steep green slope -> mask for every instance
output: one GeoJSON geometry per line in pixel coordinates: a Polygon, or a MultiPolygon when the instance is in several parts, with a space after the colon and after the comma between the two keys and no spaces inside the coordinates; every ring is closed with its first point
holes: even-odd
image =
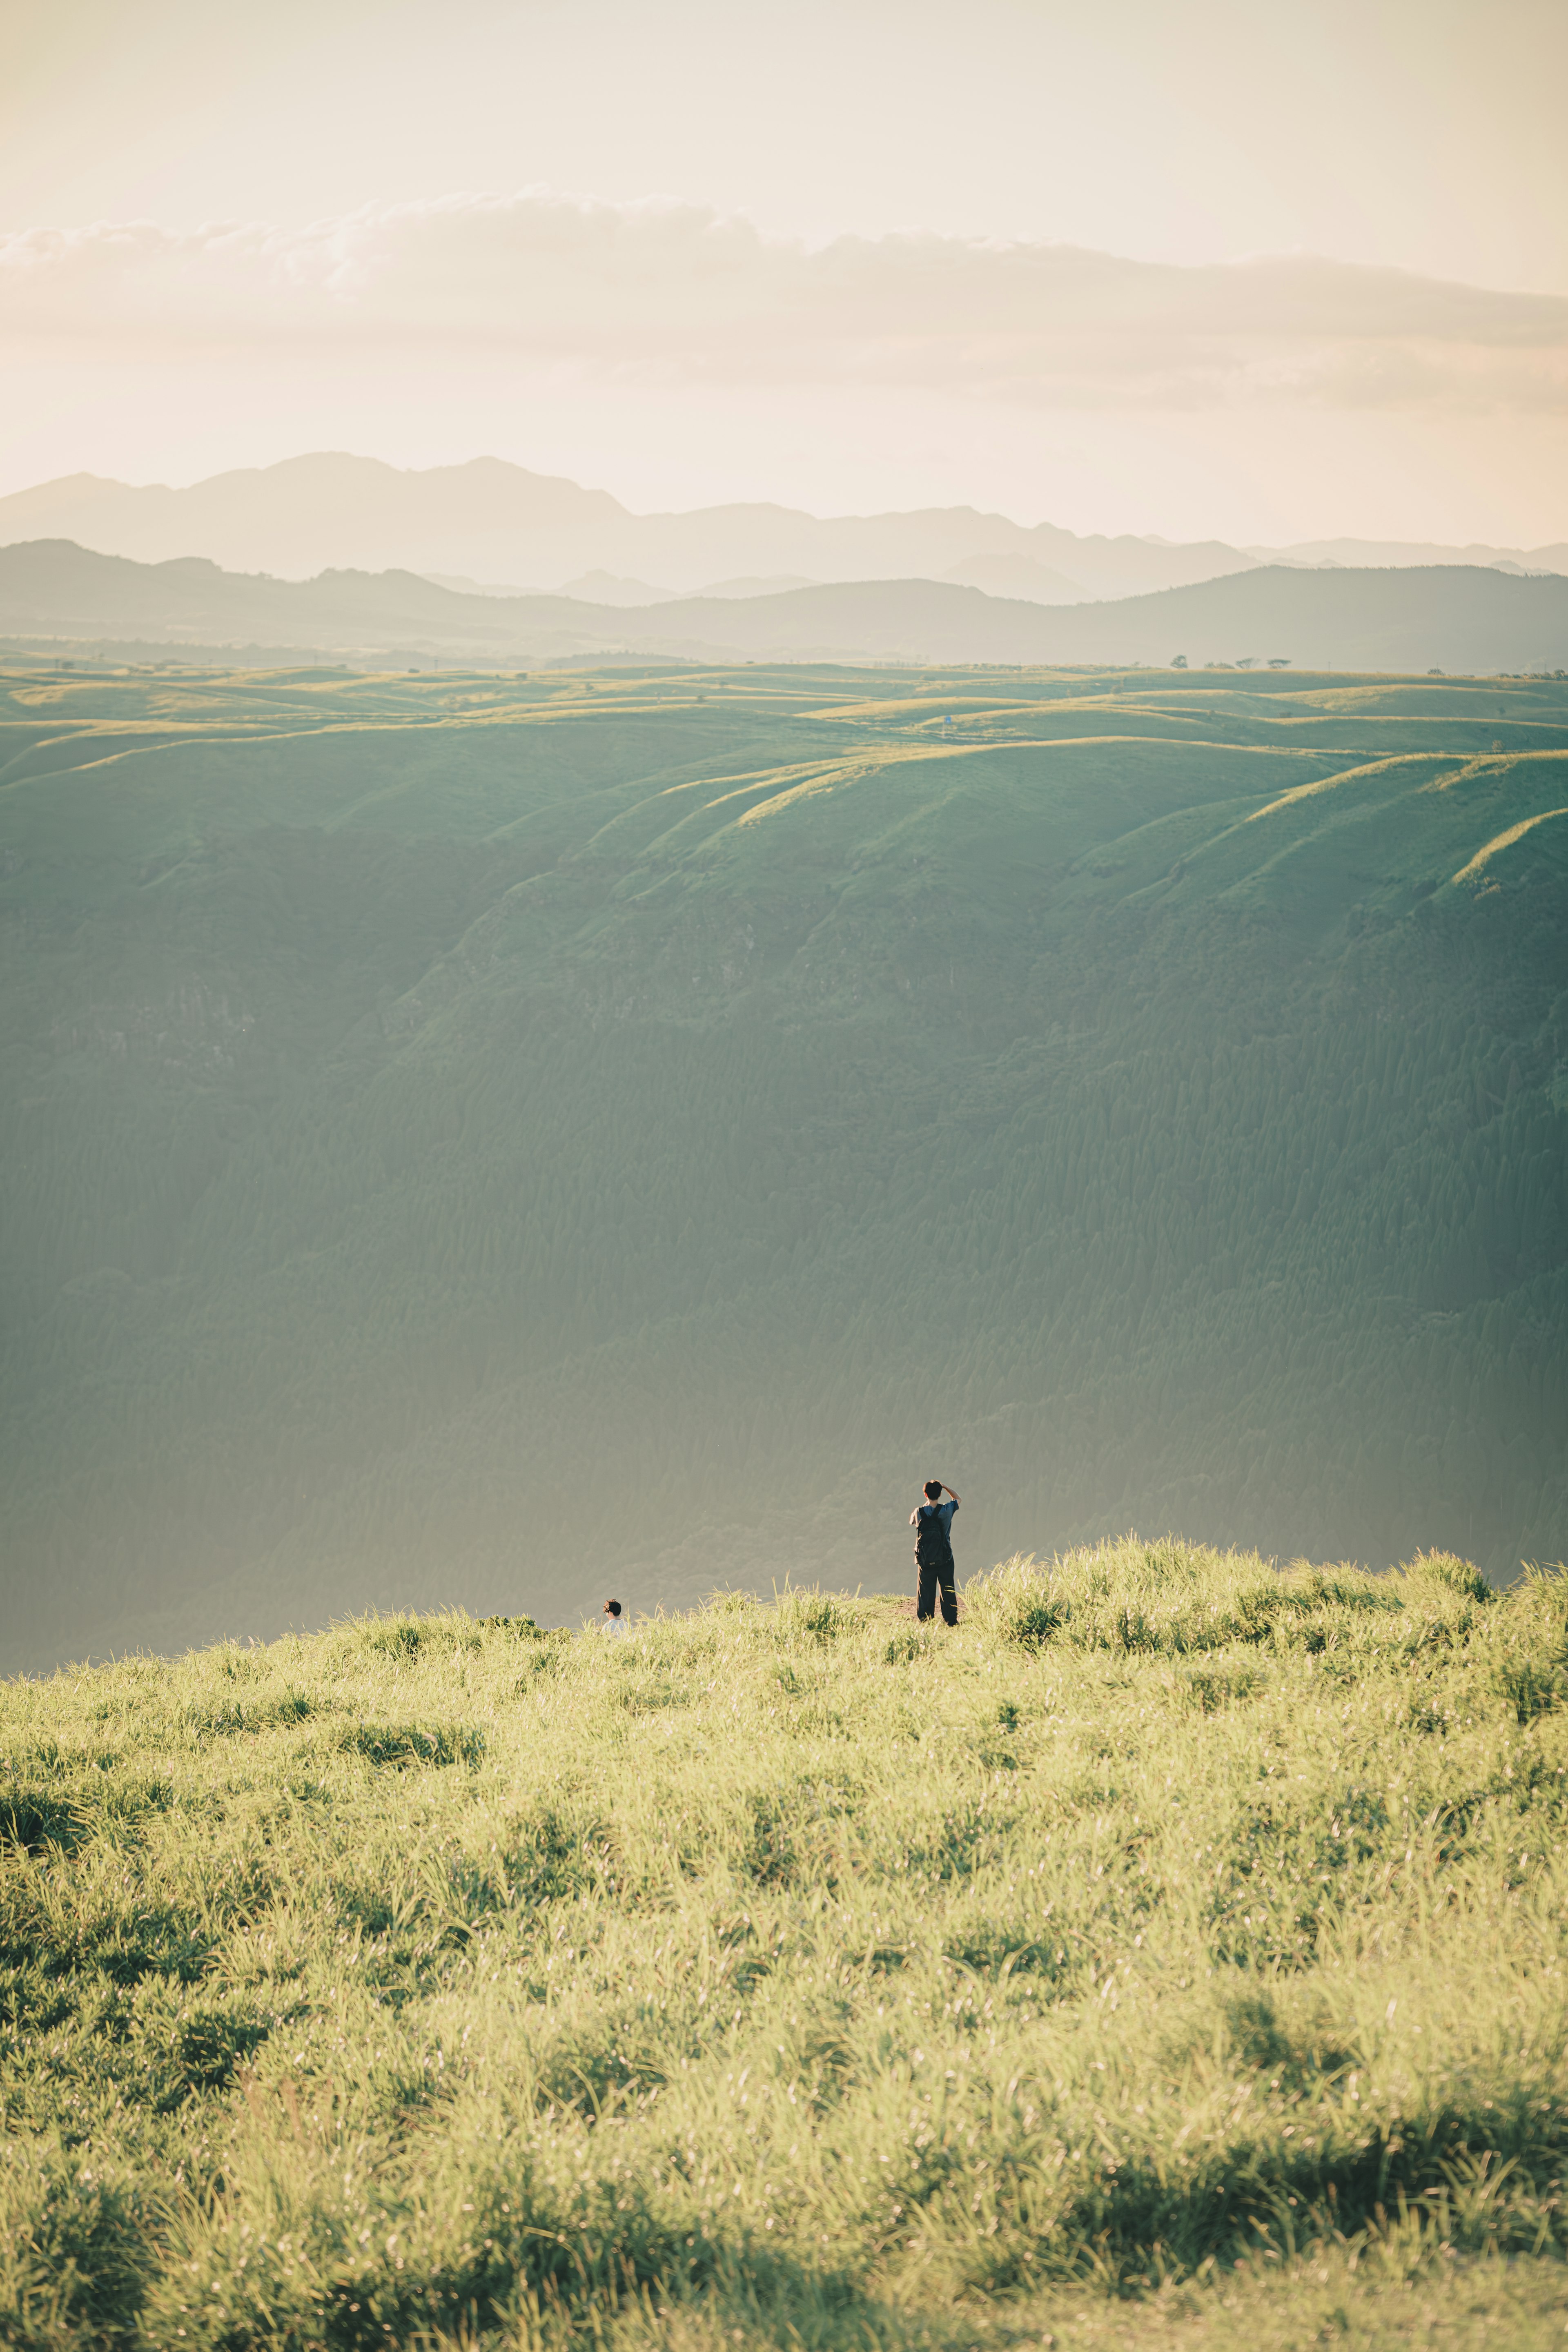
{"type": "Polygon", "coordinates": [[[1476,2347],[1561,2341],[1568,2109],[1563,2007],[1568,1748],[1562,1580],[1532,1578],[1497,1601],[1462,1561],[1428,1556],[1395,1576],[1290,1570],[1167,1542],[1012,1565],[971,1587],[957,1631],[919,1628],[892,1602],[804,1590],[772,1610],[735,1596],[614,1644],[455,1614],[369,1620],[264,1649],[230,1644],[167,1666],[141,1659],[0,1688],[0,2083],[10,2135],[0,2177],[0,2337],[21,2351],[367,2352],[373,2347],[837,2347],[1124,2343],[1109,2295],[1258,2264],[1248,2332],[1215,2295],[1175,2340],[1163,2295],[1136,2342],[1300,2347],[1351,2337],[1350,2310],[1387,2324],[1357,2343],[1445,2343],[1458,2256],[1492,2254],[1470,2282],[1476,2347]]]}
{"type": "Polygon", "coordinates": [[[1553,684],[745,670],[648,678],[15,677],[0,746],[5,1369],[8,1663],[320,1621],[349,1604],[447,1599],[563,1619],[611,1584],[643,1601],[798,1572],[901,1583],[910,1485],[933,1468],[965,1494],[959,1552],[967,1565],[1136,1523],[1376,1563],[1447,1542],[1500,1576],[1566,1548],[1568,1255],[1568,693],[1553,684]]]}

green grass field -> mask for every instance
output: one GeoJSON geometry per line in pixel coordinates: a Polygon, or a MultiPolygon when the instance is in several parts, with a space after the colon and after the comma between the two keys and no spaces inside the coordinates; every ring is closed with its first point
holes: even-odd
{"type": "Polygon", "coordinates": [[[1568,693],[1562,679],[777,668],[498,676],[26,670],[0,673],[0,1475],[8,1500],[0,1670],[288,1631],[374,1606],[575,1616],[608,1561],[637,1603],[687,1606],[721,1580],[764,1592],[795,1557],[826,1584],[888,1590],[901,1580],[907,1490],[934,1466],[966,1495],[965,1563],[1068,1548],[1132,1524],[1377,1569],[1430,1548],[1460,1550],[1497,1583],[1568,1551],[1568,693]]]}
{"type": "Polygon", "coordinates": [[[1560,2344],[1566,2327],[1568,1623],[1561,1579],[1531,1576],[1500,1597],[1452,1556],[1381,1578],[1132,1540],[972,1580],[957,1632],[920,1628],[895,1600],[791,1590],[773,1607],[726,1595],[619,1643],[456,1614],[367,1618],[303,1639],[108,1664],[0,1686],[5,2107],[0,2336],[17,2347],[280,2347],[531,2344],[930,2347],[1560,2344]]]}

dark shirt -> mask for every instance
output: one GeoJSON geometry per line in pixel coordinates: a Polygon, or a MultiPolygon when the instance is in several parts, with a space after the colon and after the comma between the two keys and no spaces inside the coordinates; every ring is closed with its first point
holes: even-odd
{"type": "Polygon", "coordinates": [[[940,1520],[951,1544],[952,1517],[958,1507],[956,1499],[934,1504],[922,1504],[911,1512],[909,1524],[913,1528],[920,1518],[933,1515],[940,1520]]]}

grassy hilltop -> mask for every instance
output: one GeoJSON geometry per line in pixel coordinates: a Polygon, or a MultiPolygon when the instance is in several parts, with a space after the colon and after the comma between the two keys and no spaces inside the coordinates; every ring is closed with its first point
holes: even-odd
{"type": "Polygon", "coordinates": [[[735,1594],[617,1645],[455,1614],[363,1620],[308,1639],[116,1664],[0,1688],[4,2159],[0,2336],[20,2347],[331,2347],[582,2341],[636,2346],[1289,2346],[1559,2343],[1565,2312],[1567,1647],[1562,1580],[1532,1577],[1500,1599],[1459,1559],[1425,1556],[1387,1578],[1135,1541],[972,1580],[957,1632],[920,1629],[889,1601],[798,1591],[768,1609],[735,1594]]]}
{"type": "Polygon", "coordinates": [[[635,1601],[685,1603],[720,1580],[901,1584],[910,1486],[933,1469],[963,1491],[965,1565],[1138,1524],[1376,1567],[1433,1547],[1464,1552],[1498,1580],[1568,1546],[1568,686],[1549,679],[1332,679],[1288,674],[773,670],[484,677],[13,670],[0,681],[0,1471],[7,1498],[4,1664],[282,1630],[372,1604],[572,1617],[611,1573],[635,1601]]]}

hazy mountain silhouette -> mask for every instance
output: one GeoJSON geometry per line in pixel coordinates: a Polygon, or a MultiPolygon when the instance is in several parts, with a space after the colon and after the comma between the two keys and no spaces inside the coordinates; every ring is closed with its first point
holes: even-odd
{"type": "Polygon", "coordinates": [[[331,571],[303,583],[226,572],[198,557],[144,565],[53,540],[0,549],[0,634],[11,637],[306,650],[375,664],[430,656],[506,667],[631,653],[672,659],[897,660],[1037,665],[1261,663],[1276,658],[1308,667],[1470,671],[1557,669],[1568,665],[1568,579],[1513,576],[1479,566],[1357,571],[1273,568],[1111,603],[1058,608],[988,596],[976,587],[918,579],[829,583],[752,597],[721,594],[626,608],[565,597],[456,593],[412,572],[331,571]]]}
{"type": "Polygon", "coordinates": [[[63,537],[96,551],[153,562],[199,555],[232,570],[304,579],[328,570],[411,571],[472,593],[556,591],[609,604],[655,603],[663,595],[750,593],[796,584],[913,578],[950,580],[999,595],[1052,605],[1142,594],[1244,572],[1258,565],[1378,567],[1484,566],[1568,572],[1568,541],[1529,550],[1477,544],[1460,547],[1345,538],[1241,549],[1217,540],[1174,545],[1156,536],[1081,536],[1047,523],[1030,528],[968,507],[823,519],[773,504],[736,504],[671,514],[635,514],[609,494],[491,458],[415,472],[342,453],[321,453],[213,477],[184,488],[131,485],[85,473],[58,478],[0,499],[0,543],[63,537]],[[601,573],[624,585],[594,597],[590,583],[601,573]]]}
{"type": "Polygon", "coordinates": [[[1027,555],[1006,552],[972,556],[951,567],[945,577],[961,583],[978,587],[989,594],[1056,605],[1083,602],[1080,589],[1065,572],[1056,571],[1027,555]]]}
{"type": "Polygon", "coordinates": [[[351,455],[320,454],[215,477],[188,488],[135,487],[82,473],[0,499],[0,543],[56,536],[147,562],[199,554],[233,569],[303,578],[327,569],[398,569],[548,590],[597,570],[689,593],[732,578],[834,580],[946,575],[976,559],[1017,561],[1047,575],[1046,599],[1127,595],[1250,568],[1255,559],[1217,541],[1183,547],[1130,537],[1081,537],[1045,523],[1032,529],[966,507],[826,520],[773,504],[730,505],[677,514],[636,515],[609,495],[490,458],[415,473],[351,455]]]}
{"type": "Polygon", "coordinates": [[[1528,573],[1542,572],[1568,572],[1568,541],[1560,541],[1533,549],[1502,548],[1477,542],[1459,545],[1342,538],[1298,543],[1281,548],[1250,547],[1247,551],[1264,563],[1365,567],[1486,566],[1528,573]]]}

